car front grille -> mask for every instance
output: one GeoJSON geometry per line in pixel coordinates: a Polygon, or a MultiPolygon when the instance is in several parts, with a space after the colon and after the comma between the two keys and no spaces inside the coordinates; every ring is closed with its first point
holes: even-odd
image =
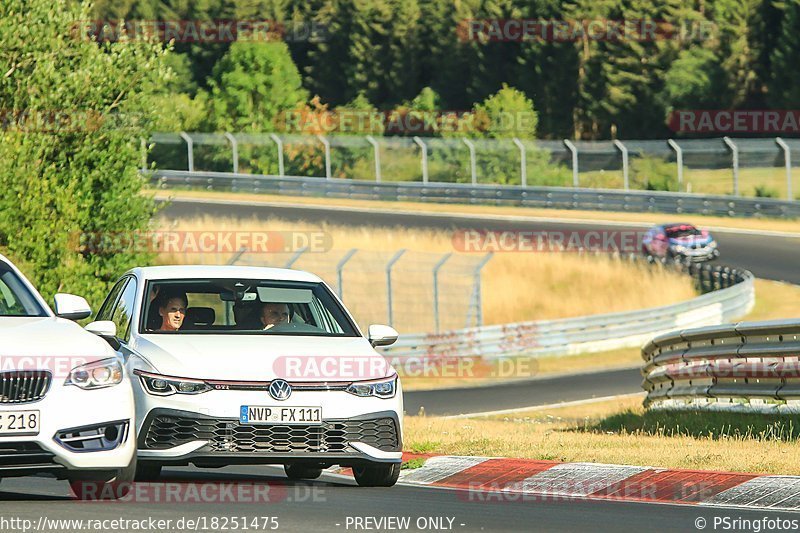
{"type": "Polygon", "coordinates": [[[2,442],[0,445],[0,471],[4,468],[34,465],[45,465],[54,464],[54,454],[43,449],[38,443],[30,442],[2,442]]]}
{"type": "Polygon", "coordinates": [[[13,403],[17,404],[37,401],[43,398],[49,389],[53,377],[49,371],[9,371],[7,372],[0,372],[0,404],[5,403],[13,403]]]}
{"type": "Polygon", "coordinates": [[[349,442],[361,442],[384,451],[400,451],[400,446],[396,421],[390,418],[355,420],[326,421],[319,425],[241,425],[237,419],[204,419],[181,416],[157,415],[151,421],[144,439],[145,449],[166,449],[197,440],[207,440],[212,452],[265,453],[342,453],[355,452],[349,442]]]}

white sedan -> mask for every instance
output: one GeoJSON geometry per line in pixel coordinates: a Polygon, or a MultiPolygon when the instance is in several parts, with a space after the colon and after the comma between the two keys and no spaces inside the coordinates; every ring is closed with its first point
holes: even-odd
{"type": "Polygon", "coordinates": [[[120,358],[105,342],[86,332],[73,321],[88,317],[91,311],[85,299],[73,295],[56,294],[54,313],[31,284],[7,258],[0,256],[0,478],[46,473],[71,481],[77,496],[88,499],[115,498],[128,493],[135,471],[134,402],[130,384],[120,358]]]}
{"type": "Polygon", "coordinates": [[[351,466],[358,484],[368,486],[392,486],[398,479],[402,454],[402,390],[396,373],[373,347],[394,343],[398,332],[387,326],[370,326],[366,338],[340,300],[318,276],[295,270],[234,266],[162,266],[129,270],[114,286],[89,329],[112,343],[125,358],[127,368],[134,374],[133,385],[137,411],[138,461],[137,480],[157,479],[163,465],[193,465],[211,468],[236,464],[282,464],[289,478],[310,480],[319,476],[322,469],[332,465],[351,466]]]}

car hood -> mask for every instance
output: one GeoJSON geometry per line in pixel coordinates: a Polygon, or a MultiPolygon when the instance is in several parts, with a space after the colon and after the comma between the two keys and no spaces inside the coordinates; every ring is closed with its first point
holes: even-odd
{"type": "Polygon", "coordinates": [[[133,348],[151,363],[154,371],[163,375],[210,380],[267,381],[278,378],[294,381],[330,382],[380,378],[394,373],[384,358],[374,350],[367,339],[360,337],[269,336],[265,335],[197,335],[163,334],[159,335],[144,335],[137,340],[133,348]]]}
{"type": "Polygon", "coordinates": [[[702,245],[708,244],[714,240],[709,234],[704,234],[702,235],[681,237],[669,239],[670,244],[689,246],[697,244],[702,245]]]}
{"type": "Polygon", "coordinates": [[[0,369],[5,370],[20,369],[29,370],[35,368],[71,368],[87,362],[114,356],[116,354],[105,341],[86,331],[73,321],[52,317],[2,317],[0,323],[0,369]]]}

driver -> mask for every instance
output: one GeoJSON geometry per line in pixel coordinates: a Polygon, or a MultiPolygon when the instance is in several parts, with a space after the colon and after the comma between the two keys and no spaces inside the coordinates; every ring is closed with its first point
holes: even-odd
{"type": "Polygon", "coordinates": [[[188,300],[185,293],[175,293],[171,294],[164,294],[160,299],[158,307],[158,313],[162,320],[159,331],[177,331],[183,324],[186,314],[186,309],[188,305],[188,300]]]}
{"type": "Polygon", "coordinates": [[[264,303],[261,309],[260,319],[264,330],[267,330],[279,324],[288,323],[290,312],[288,304],[284,303],[264,303]]]}

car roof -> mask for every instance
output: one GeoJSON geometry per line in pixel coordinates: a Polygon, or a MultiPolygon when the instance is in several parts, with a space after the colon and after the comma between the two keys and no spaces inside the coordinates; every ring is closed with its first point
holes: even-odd
{"type": "Polygon", "coordinates": [[[215,279],[234,278],[290,281],[321,282],[322,280],[316,275],[303,271],[291,269],[251,266],[225,265],[172,265],[166,266],[137,267],[129,272],[144,280],[193,279],[215,279]]]}

